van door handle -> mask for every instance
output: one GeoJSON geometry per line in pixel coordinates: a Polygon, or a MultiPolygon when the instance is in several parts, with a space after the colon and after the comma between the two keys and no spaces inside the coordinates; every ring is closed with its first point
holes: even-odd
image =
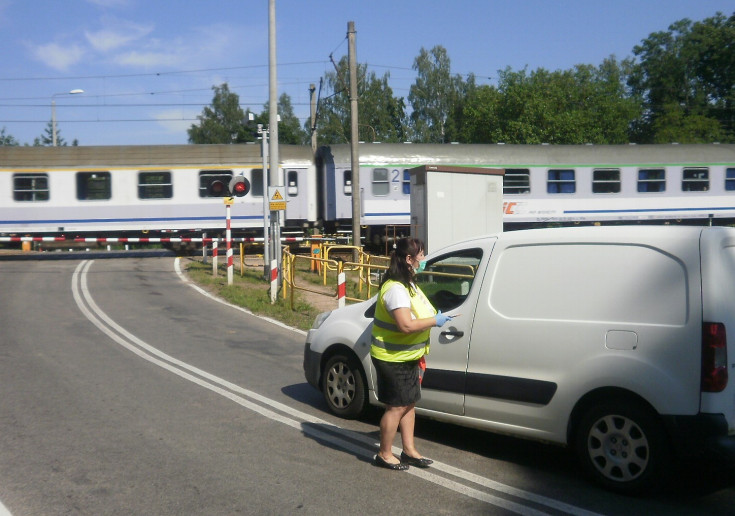
{"type": "Polygon", "coordinates": [[[459,337],[463,337],[464,336],[464,332],[463,331],[455,330],[447,330],[449,331],[444,331],[440,333],[440,335],[445,336],[459,337]]]}

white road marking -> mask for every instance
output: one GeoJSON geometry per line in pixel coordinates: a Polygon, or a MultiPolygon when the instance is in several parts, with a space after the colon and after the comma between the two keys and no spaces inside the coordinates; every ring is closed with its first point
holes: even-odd
{"type": "MultiPolygon", "coordinates": [[[[97,306],[88,290],[87,274],[93,262],[84,260],[77,267],[72,277],[72,290],[75,301],[81,312],[97,327],[114,341],[138,356],[180,377],[220,395],[250,410],[316,438],[327,441],[356,455],[369,459],[375,455],[377,444],[367,436],[336,426],[328,422],[241,387],[177,359],[146,343],[119,325],[97,306]],[[330,432],[319,430],[308,424],[317,424],[328,428],[330,432]],[[365,445],[356,445],[355,440],[365,445]]],[[[432,469],[492,490],[572,515],[591,516],[595,513],[549,498],[503,484],[440,462],[434,461],[432,469]]],[[[529,506],[499,497],[426,470],[411,468],[407,473],[467,496],[519,514],[548,514],[529,506]]],[[[216,301],[256,317],[252,312],[226,302],[210,294],[187,280],[180,270],[179,259],[175,258],[176,273],[190,286],[199,292],[216,301]]],[[[260,317],[269,322],[305,335],[302,331],[290,327],[272,319],[260,317]]],[[[395,453],[400,453],[400,449],[394,448],[395,453]]]]}

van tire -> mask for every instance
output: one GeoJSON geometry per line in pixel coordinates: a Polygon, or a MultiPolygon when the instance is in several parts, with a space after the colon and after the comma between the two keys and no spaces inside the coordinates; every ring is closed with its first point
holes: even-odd
{"type": "Polygon", "coordinates": [[[329,410],[336,415],[348,419],[358,418],[364,411],[367,405],[367,389],[364,372],[360,364],[354,357],[342,354],[338,354],[331,357],[326,363],[322,372],[322,391],[329,410]]]}
{"type": "Polygon", "coordinates": [[[584,468],[606,488],[623,494],[635,494],[649,490],[663,483],[670,469],[671,453],[663,427],[653,411],[637,401],[629,400],[606,400],[588,409],[581,418],[576,437],[576,452],[584,468]]]}

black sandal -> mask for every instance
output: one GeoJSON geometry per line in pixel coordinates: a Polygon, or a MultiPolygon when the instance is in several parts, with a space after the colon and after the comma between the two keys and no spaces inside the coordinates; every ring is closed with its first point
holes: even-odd
{"type": "Polygon", "coordinates": [[[376,455],[374,459],[374,463],[376,466],[397,471],[404,471],[409,469],[408,465],[401,462],[393,464],[386,461],[379,455],[376,455]]]}

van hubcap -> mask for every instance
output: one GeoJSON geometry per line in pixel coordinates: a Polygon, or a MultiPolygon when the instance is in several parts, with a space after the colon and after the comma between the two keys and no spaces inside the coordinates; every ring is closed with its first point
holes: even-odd
{"type": "Polygon", "coordinates": [[[626,417],[617,415],[608,415],[599,419],[590,429],[587,441],[587,448],[590,459],[600,473],[610,480],[621,481],[630,481],[640,476],[645,472],[650,460],[650,448],[647,438],[638,425],[632,420],[626,417]]]}

